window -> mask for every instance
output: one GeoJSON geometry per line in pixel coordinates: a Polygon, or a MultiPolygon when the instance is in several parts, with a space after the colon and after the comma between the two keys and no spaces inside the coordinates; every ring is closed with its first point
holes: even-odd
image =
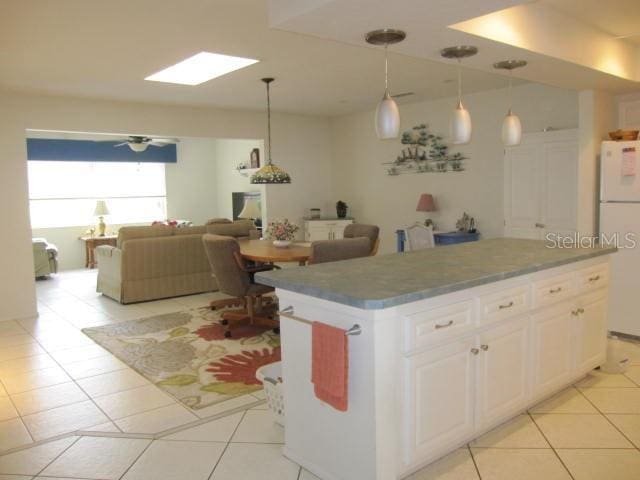
{"type": "Polygon", "coordinates": [[[166,218],[166,192],[164,163],[94,162],[28,161],[30,210],[32,228],[43,228],[90,225],[96,223],[93,214],[97,200],[105,200],[110,213],[107,222],[113,224],[147,222],[166,218]]]}

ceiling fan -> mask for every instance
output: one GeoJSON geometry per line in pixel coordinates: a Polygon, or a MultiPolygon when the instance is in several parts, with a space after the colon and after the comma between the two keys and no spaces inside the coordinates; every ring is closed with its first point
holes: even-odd
{"type": "Polygon", "coordinates": [[[151,145],[159,147],[163,147],[170,144],[175,144],[179,142],[179,140],[174,138],[155,138],[143,136],[129,136],[127,140],[121,143],[114,145],[114,147],[119,147],[123,146],[128,145],[130,149],[137,153],[144,152],[150,144],[151,145]]]}

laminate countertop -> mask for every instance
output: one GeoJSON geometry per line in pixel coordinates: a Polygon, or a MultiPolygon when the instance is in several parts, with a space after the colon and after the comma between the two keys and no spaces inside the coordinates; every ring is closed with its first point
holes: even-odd
{"type": "Polygon", "coordinates": [[[546,241],[508,238],[498,238],[409,252],[384,255],[257,273],[255,282],[362,309],[382,309],[539,271],[616,252],[616,247],[570,248],[550,248],[546,241]]]}

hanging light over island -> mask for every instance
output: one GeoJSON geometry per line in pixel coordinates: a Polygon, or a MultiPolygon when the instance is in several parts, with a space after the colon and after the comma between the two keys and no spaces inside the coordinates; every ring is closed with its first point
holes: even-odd
{"type": "Polygon", "coordinates": [[[271,148],[271,121],[270,98],[270,85],[274,80],[274,78],[262,78],[261,81],[265,83],[267,95],[267,128],[268,132],[267,139],[267,161],[266,165],[259,169],[256,173],[251,176],[250,183],[253,184],[286,184],[291,183],[291,178],[289,174],[272,163],[271,148]]]}
{"type": "Polygon", "coordinates": [[[378,104],[375,115],[375,126],[376,134],[379,139],[389,139],[398,138],[400,129],[400,118],[399,109],[395,101],[391,96],[389,88],[388,61],[388,54],[387,49],[388,45],[396,44],[402,41],[406,38],[406,32],[396,29],[384,28],[386,29],[375,30],[367,33],[364,40],[373,45],[384,45],[385,59],[385,91],[383,97],[378,104]]]}
{"type": "Polygon", "coordinates": [[[512,72],[514,69],[523,67],[527,65],[527,62],[523,60],[505,60],[493,64],[494,68],[499,69],[508,70],[509,74],[509,108],[502,125],[502,133],[501,133],[503,144],[506,146],[516,146],[520,144],[522,136],[522,129],[521,122],[518,116],[513,114],[512,107],[513,100],[512,97],[512,72]]]}
{"type": "Polygon", "coordinates": [[[462,100],[462,81],[461,62],[462,58],[470,57],[477,54],[478,50],[475,46],[454,46],[445,48],[441,52],[441,56],[448,59],[456,59],[458,63],[457,67],[458,85],[458,101],[450,122],[450,128],[451,140],[453,144],[465,144],[470,141],[472,132],[472,124],[470,114],[463,105],[462,100]]]}

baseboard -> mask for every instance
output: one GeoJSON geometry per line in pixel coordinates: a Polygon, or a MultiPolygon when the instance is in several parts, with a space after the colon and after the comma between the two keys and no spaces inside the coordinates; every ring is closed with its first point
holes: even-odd
{"type": "Polygon", "coordinates": [[[0,319],[0,323],[5,322],[13,321],[32,320],[38,318],[39,314],[37,311],[32,315],[25,316],[21,317],[13,318],[0,319]]]}
{"type": "Polygon", "coordinates": [[[610,331],[610,334],[618,337],[622,339],[626,339],[631,340],[638,342],[640,342],[640,336],[636,335],[619,332],[614,331],[610,331]]]}

